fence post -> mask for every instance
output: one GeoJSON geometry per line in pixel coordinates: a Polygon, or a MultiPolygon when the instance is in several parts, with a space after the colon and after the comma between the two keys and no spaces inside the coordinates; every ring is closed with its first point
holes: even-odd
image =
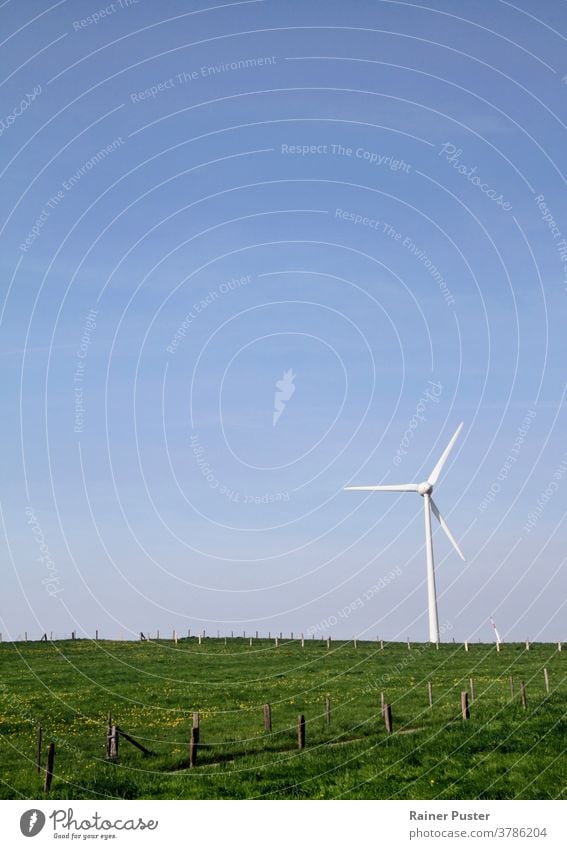
{"type": "Polygon", "coordinates": [[[119,732],[118,727],[114,724],[111,729],[110,741],[109,754],[109,759],[114,762],[116,762],[118,757],[119,741],[119,732]]]}
{"type": "Polygon", "coordinates": [[[463,720],[468,720],[470,717],[470,713],[468,699],[468,694],[466,690],[461,693],[461,708],[462,716],[463,720]]]}
{"type": "Polygon", "coordinates": [[[271,708],[270,704],[266,703],[264,706],[264,730],[268,732],[272,732],[272,727],[271,708]]]}
{"type": "Polygon", "coordinates": [[[37,774],[40,774],[41,768],[41,760],[42,738],[42,727],[40,723],[37,728],[36,749],[36,768],[37,774]]]}
{"type": "Polygon", "coordinates": [[[330,726],[331,714],[331,707],[330,698],[328,695],[326,698],[325,705],[325,710],[326,724],[330,726]]]}
{"type": "Polygon", "coordinates": [[[510,687],[511,697],[513,699],[515,695],[515,690],[513,677],[509,675],[509,683],[510,687]]]}
{"type": "Polygon", "coordinates": [[[196,729],[196,733],[197,743],[199,743],[200,737],[200,716],[199,711],[194,711],[192,715],[192,729],[196,729]]]}
{"type": "Polygon", "coordinates": [[[428,689],[429,707],[432,708],[433,704],[433,702],[432,683],[428,681],[428,689]]]}
{"type": "Polygon", "coordinates": [[[303,714],[298,715],[298,750],[300,751],[304,749],[305,745],[305,718],[303,714]]]}
{"type": "Polygon", "coordinates": [[[384,716],[385,700],[385,696],[383,690],[381,693],[381,712],[382,716],[384,716]]]}
{"type": "Polygon", "coordinates": [[[520,683],[520,692],[522,704],[524,711],[527,707],[527,701],[525,683],[526,682],[522,681],[520,683]]]}
{"type": "Polygon", "coordinates": [[[112,715],[109,711],[107,721],[107,734],[106,751],[106,755],[107,759],[110,758],[110,745],[112,730],[112,715]]]}
{"type": "Polygon", "coordinates": [[[544,668],[544,678],[546,691],[549,695],[549,679],[548,672],[547,668],[544,668]]]}
{"type": "Polygon", "coordinates": [[[474,703],[475,699],[475,693],[474,682],[473,677],[469,679],[470,688],[471,700],[471,704],[474,703]]]}
{"type": "Polygon", "coordinates": [[[55,754],[55,742],[50,742],[48,747],[47,760],[46,771],[44,783],[44,792],[48,793],[50,792],[53,775],[54,760],[55,754]]]}
{"type": "Polygon", "coordinates": [[[199,730],[197,727],[193,726],[191,730],[190,744],[189,751],[189,764],[190,768],[196,767],[199,738],[199,730]]]}
{"type": "Polygon", "coordinates": [[[384,706],[384,715],[386,730],[389,736],[391,734],[393,729],[392,712],[391,706],[388,702],[384,706]]]}

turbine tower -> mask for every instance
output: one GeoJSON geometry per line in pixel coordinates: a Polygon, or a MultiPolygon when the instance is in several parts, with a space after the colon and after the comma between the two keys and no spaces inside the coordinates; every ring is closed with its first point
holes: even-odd
{"type": "Polygon", "coordinates": [[[391,485],[357,486],[347,486],[344,490],[407,492],[417,492],[424,498],[425,531],[427,563],[428,608],[429,612],[429,637],[431,643],[439,643],[439,631],[432,537],[431,520],[431,510],[460,557],[465,560],[464,556],[432,498],[432,493],[445,463],[463,427],[463,423],[461,422],[433,470],[426,481],[418,483],[391,485]]]}

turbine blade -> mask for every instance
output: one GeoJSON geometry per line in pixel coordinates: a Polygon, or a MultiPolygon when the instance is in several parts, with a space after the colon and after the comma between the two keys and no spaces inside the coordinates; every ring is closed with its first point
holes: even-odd
{"type": "Polygon", "coordinates": [[[430,500],[431,508],[433,512],[439,523],[455,549],[464,562],[465,558],[452,534],[449,529],[444,519],[440,513],[435,503],[431,497],[430,500]]]}
{"type": "Polygon", "coordinates": [[[383,485],[361,486],[348,486],[343,489],[350,491],[356,490],[359,491],[390,491],[401,492],[418,491],[418,484],[401,484],[399,485],[383,485]]]}
{"type": "Polygon", "coordinates": [[[463,427],[463,422],[461,422],[433,470],[428,479],[430,484],[435,485],[440,475],[442,469],[463,427]]]}

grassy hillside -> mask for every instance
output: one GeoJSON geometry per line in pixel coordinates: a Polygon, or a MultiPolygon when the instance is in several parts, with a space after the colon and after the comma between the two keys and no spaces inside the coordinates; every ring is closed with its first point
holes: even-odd
{"type": "Polygon", "coordinates": [[[37,723],[43,726],[44,752],[50,739],[56,742],[56,759],[51,798],[486,798],[567,798],[567,653],[550,644],[505,645],[498,654],[494,645],[471,644],[468,654],[461,645],[414,645],[359,642],[356,649],[352,643],[307,641],[303,650],[299,642],[254,641],[206,639],[201,646],[194,640],[131,643],[88,640],[0,644],[0,793],[3,798],[43,798],[42,777],[35,773],[34,756],[37,723]],[[105,762],[107,717],[110,710],[116,723],[154,752],[148,757],[121,739],[118,764],[105,762]],[[200,711],[201,733],[197,767],[188,769],[188,742],[194,710],[200,711]],[[467,723],[461,719],[460,695],[473,677],[476,697],[467,723]],[[382,690],[393,709],[394,734],[387,736],[379,704],[382,690]],[[303,712],[306,720],[306,749],[297,751],[297,718],[303,712]],[[263,703],[272,704],[272,734],[263,731],[263,703]],[[528,704],[524,710],[519,699],[520,680],[525,680],[528,704]],[[325,723],[325,698],[331,699],[331,722],[325,723]],[[429,708],[427,682],[433,685],[433,709],[429,708]],[[550,692],[546,693],[543,668],[548,668],[550,692]],[[515,682],[515,699],[511,697],[509,675],[515,682]]]}

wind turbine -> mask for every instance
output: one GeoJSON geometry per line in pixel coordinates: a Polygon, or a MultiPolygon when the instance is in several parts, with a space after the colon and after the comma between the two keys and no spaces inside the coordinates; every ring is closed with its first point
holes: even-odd
{"type": "Polygon", "coordinates": [[[431,520],[431,510],[462,560],[466,560],[432,498],[433,489],[437,482],[444,465],[463,427],[463,423],[461,422],[443,453],[426,481],[418,483],[391,485],[357,486],[347,486],[344,490],[407,492],[417,492],[424,498],[425,530],[427,562],[428,604],[429,614],[429,637],[431,643],[439,643],[439,631],[432,537],[431,520]]]}

